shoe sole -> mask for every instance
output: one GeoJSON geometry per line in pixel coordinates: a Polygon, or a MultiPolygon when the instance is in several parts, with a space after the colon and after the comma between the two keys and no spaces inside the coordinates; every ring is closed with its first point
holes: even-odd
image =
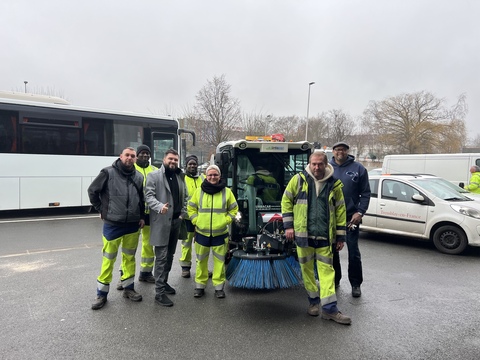
{"type": "Polygon", "coordinates": [[[172,303],[163,303],[157,300],[155,300],[156,303],[162,306],[167,307],[172,307],[174,305],[172,301],[172,303]]]}
{"type": "Polygon", "coordinates": [[[107,301],[106,299],[105,301],[99,304],[92,305],[91,308],[93,310],[98,310],[104,307],[107,301]]]}
{"type": "Polygon", "coordinates": [[[154,284],[155,282],[155,280],[151,281],[146,279],[139,278],[138,280],[141,282],[144,282],[154,284]]]}
{"type": "Polygon", "coordinates": [[[140,297],[136,298],[131,297],[124,293],[123,296],[125,298],[129,299],[134,302],[139,302],[143,300],[143,298],[140,294],[140,297]]]}
{"type": "Polygon", "coordinates": [[[337,319],[332,318],[327,315],[322,314],[321,318],[325,320],[330,320],[343,325],[351,325],[351,320],[349,321],[340,321],[337,319]]]}
{"type": "Polygon", "coordinates": [[[181,277],[184,278],[190,278],[191,274],[190,276],[190,272],[189,274],[182,274],[181,277]]]}

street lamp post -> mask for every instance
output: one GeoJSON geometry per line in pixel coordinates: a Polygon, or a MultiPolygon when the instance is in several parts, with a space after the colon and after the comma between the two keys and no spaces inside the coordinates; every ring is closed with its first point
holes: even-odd
{"type": "Polygon", "coordinates": [[[310,95],[310,91],[311,85],[315,84],[315,82],[310,82],[308,85],[308,96],[307,107],[306,124],[306,128],[305,141],[308,141],[308,134],[309,116],[309,109],[310,95]]]}
{"type": "Polygon", "coordinates": [[[267,131],[269,126],[269,122],[271,119],[272,115],[268,115],[266,116],[265,125],[265,136],[267,136],[267,131]]]}
{"type": "Polygon", "coordinates": [[[27,93],[27,85],[28,81],[24,81],[25,87],[25,93],[27,93]]]}

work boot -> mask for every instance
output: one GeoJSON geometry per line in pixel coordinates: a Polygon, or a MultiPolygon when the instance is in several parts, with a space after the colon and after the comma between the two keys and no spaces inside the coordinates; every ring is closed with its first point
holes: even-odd
{"type": "Polygon", "coordinates": [[[155,279],[153,275],[150,273],[141,273],[138,280],[142,282],[153,283],[155,283],[155,279]]]}
{"type": "Polygon", "coordinates": [[[352,288],[352,296],[355,297],[361,297],[361,291],[360,286],[355,286],[353,287],[352,288]]]}
{"type": "Polygon", "coordinates": [[[173,306],[173,302],[169,299],[167,295],[163,294],[161,295],[157,295],[155,296],[155,300],[158,304],[166,307],[170,307],[173,306]]]}
{"type": "Polygon", "coordinates": [[[143,301],[142,300],[142,295],[138,293],[133,289],[124,289],[123,293],[123,297],[126,298],[127,298],[135,302],[143,301]]]}
{"type": "Polygon", "coordinates": [[[91,308],[92,310],[96,310],[101,309],[105,305],[107,301],[107,297],[105,296],[97,296],[94,302],[92,303],[91,308]]]}
{"type": "Polygon", "coordinates": [[[194,297],[199,298],[203,296],[204,294],[204,289],[198,288],[196,288],[194,292],[194,297]]]}
{"type": "Polygon", "coordinates": [[[167,283],[165,285],[165,293],[168,294],[172,295],[176,294],[176,290],[173,288],[167,283]]]}
{"type": "Polygon", "coordinates": [[[348,325],[351,324],[351,318],[345,315],[344,315],[339,311],[338,311],[334,313],[328,313],[324,311],[322,311],[321,317],[323,318],[321,319],[332,320],[340,324],[344,324],[348,325]]]}
{"type": "Polygon", "coordinates": [[[185,268],[182,268],[181,276],[184,278],[190,278],[191,274],[190,276],[190,268],[183,267],[185,268]]]}
{"type": "Polygon", "coordinates": [[[307,313],[311,316],[318,316],[319,314],[319,304],[310,304],[307,310],[307,313]]]}
{"type": "Polygon", "coordinates": [[[216,298],[225,298],[225,294],[224,290],[215,290],[215,294],[216,298]]]}
{"type": "Polygon", "coordinates": [[[118,280],[120,281],[117,283],[116,289],[119,290],[124,290],[122,283],[122,280],[118,280]]]}
{"type": "Polygon", "coordinates": [[[120,278],[118,284],[117,282],[117,286],[116,289],[120,291],[120,290],[124,290],[122,283],[121,277],[123,276],[123,272],[121,268],[119,271],[120,275],[120,278]]]}

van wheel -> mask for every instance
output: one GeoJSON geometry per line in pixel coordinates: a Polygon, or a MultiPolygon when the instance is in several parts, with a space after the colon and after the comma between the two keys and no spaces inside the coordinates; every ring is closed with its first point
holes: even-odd
{"type": "Polygon", "coordinates": [[[456,226],[446,225],[438,228],[434,233],[433,238],[433,242],[436,248],[441,252],[446,254],[457,255],[461,253],[467,248],[468,242],[466,236],[462,230],[456,226]]]}

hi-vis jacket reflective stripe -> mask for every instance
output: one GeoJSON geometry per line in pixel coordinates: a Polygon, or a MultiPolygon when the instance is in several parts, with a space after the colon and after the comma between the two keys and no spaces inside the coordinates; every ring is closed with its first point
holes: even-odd
{"type": "MultiPolygon", "coordinates": [[[[144,168],[140,166],[135,163],[134,165],[136,169],[139,173],[143,175],[143,185],[145,189],[146,183],[147,174],[153,171],[158,170],[158,168],[152,165],[150,165],[145,168],[144,168]]],[[[147,214],[149,213],[149,209],[147,204],[145,202],[145,213],[147,214]]]]}
{"type": "MultiPolygon", "coordinates": [[[[282,210],[283,224],[285,229],[293,228],[295,232],[295,240],[298,247],[308,247],[308,231],[307,227],[308,221],[308,184],[305,171],[291,178],[283,195],[281,204],[282,210]]],[[[342,189],[343,185],[341,181],[330,178],[324,186],[328,186],[329,232],[329,242],[336,241],[344,242],[346,235],[346,208],[342,189]]]]}
{"type": "MultiPolygon", "coordinates": [[[[195,192],[201,185],[205,178],[205,177],[202,173],[200,176],[196,177],[191,177],[187,175],[186,174],[184,178],[186,186],[188,198],[187,199],[187,204],[195,192]]],[[[185,219],[189,220],[188,213],[185,219]]]]}
{"type": "Polygon", "coordinates": [[[238,211],[238,206],[235,197],[229,188],[225,188],[221,191],[212,195],[206,193],[199,187],[192,196],[187,206],[187,210],[189,218],[196,227],[197,232],[205,236],[218,236],[228,233],[228,226],[234,219],[238,211]]]}

